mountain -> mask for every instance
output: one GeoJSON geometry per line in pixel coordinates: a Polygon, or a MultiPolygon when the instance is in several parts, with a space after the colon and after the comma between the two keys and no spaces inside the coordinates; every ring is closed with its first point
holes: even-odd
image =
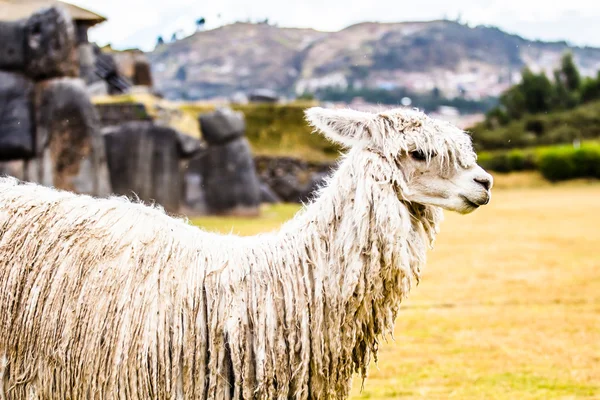
{"type": "Polygon", "coordinates": [[[571,51],[582,75],[595,75],[600,68],[600,49],[569,46],[566,42],[551,42],[531,41],[488,26],[471,27],[452,21],[441,21],[394,23],[361,23],[336,32],[321,32],[310,29],[282,28],[265,24],[236,23],[208,31],[203,31],[181,40],[159,46],[149,56],[157,86],[167,97],[192,99],[221,97],[263,88],[275,90],[284,96],[312,92],[329,87],[345,88],[349,86],[389,90],[403,88],[419,93],[430,92],[437,88],[443,96],[452,97],[462,94],[473,99],[498,95],[513,83],[519,80],[521,70],[525,65],[536,71],[545,71],[551,75],[565,52],[571,51]]]}

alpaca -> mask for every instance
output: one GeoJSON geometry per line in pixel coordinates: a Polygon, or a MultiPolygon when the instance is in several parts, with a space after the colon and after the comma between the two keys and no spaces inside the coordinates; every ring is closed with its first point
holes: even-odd
{"type": "Polygon", "coordinates": [[[0,388],[1,398],[148,399],[289,399],[347,398],[354,373],[365,379],[369,362],[377,353],[380,341],[391,332],[401,301],[418,281],[427,250],[433,243],[444,208],[466,214],[489,202],[492,177],[479,167],[467,133],[413,110],[397,109],[378,114],[313,108],[306,111],[308,121],[331,140],[348,148],[338,167],[313,201],[277,231],[252,237],[212,234],[170,217],[157,207],[148,207],[122,198],[96,199],[4,178],[0,180],[0,388]]]}

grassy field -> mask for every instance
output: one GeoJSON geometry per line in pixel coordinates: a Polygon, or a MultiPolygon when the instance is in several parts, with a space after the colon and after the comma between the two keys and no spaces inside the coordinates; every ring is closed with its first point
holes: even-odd
{"type": "MultiPolygon", "coordinates": [[[[541,183],[527,187],[535,178],[516,175],[498,179],[498,187],[490,205],[467,216],[448,213],[421,282],[401,311],[395,327],[395,340],[381,345],[378,365],[373,365],[361,393],[359,380],[355,381],[353,395],[355,399],[414,399],[600,399],[600,185],[581,182],[555,186],[541,183]]],[[[296,206],[284,205],[269,208],[257,219],[201,218],[192,222],[212,230],[249,234],[274,229],[298,210],[296,206]]]]}

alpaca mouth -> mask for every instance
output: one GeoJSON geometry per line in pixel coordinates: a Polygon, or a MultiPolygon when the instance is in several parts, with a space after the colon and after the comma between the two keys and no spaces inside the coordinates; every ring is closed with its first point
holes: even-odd
{"type": "Polygon", "coordinates": [[[474,201],[463,195],[461,197],[468,206],[473,208],[477,208],[483,205],[485,205],[489,203],[490,197],[488,196],[482,199],[477,199],[477,201],[474,201]]]}
{"type": "Polygon", "coordinates": [[[475,208],[473,209],[479,208],[481,204],[476,203],[472,201],[465,196],[463,196],[465,195],[461,196],[464,201],[470,208],[475,208]]]}

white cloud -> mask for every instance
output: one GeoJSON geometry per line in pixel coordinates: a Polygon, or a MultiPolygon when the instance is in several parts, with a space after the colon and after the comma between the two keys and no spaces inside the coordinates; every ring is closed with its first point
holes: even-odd
{"type": "Polygon", "coordinates": [[[140,47],[147,50],[153,47],[158,35],[162,35],[167,39],[178,29],[190,34],[195,28],[195,19],[205,17],[207,21],[206,27],[210,28],[240,20],[257,20],[267,18],[281,26],[300,27],[310,27],[324,31],[338,30],[354,23],[365,21],[393,22],[447,18],[455,19],[460,15],[462,20],[473,25],[480,24],[495,25],[509,32],[519,34],[531,39],[554,40],[566,40],[579,45],[600,46],[600,36],[597,32],[597,27],[600,23],[600,3],[596,0],[570,0],[566,2],[549,2],[545,0],[422,0],[418,2],[402,0],[311,0],[294,1],[268,0],[224,0],[217,2],[200,2],[196,0],[105,0],[101,2],[94,0],[70,0],[75,4],[88,8],[106,16],[109,20],[91,31],[91,39],[103,44],[110,43],[119,48],[140,47]]]}

